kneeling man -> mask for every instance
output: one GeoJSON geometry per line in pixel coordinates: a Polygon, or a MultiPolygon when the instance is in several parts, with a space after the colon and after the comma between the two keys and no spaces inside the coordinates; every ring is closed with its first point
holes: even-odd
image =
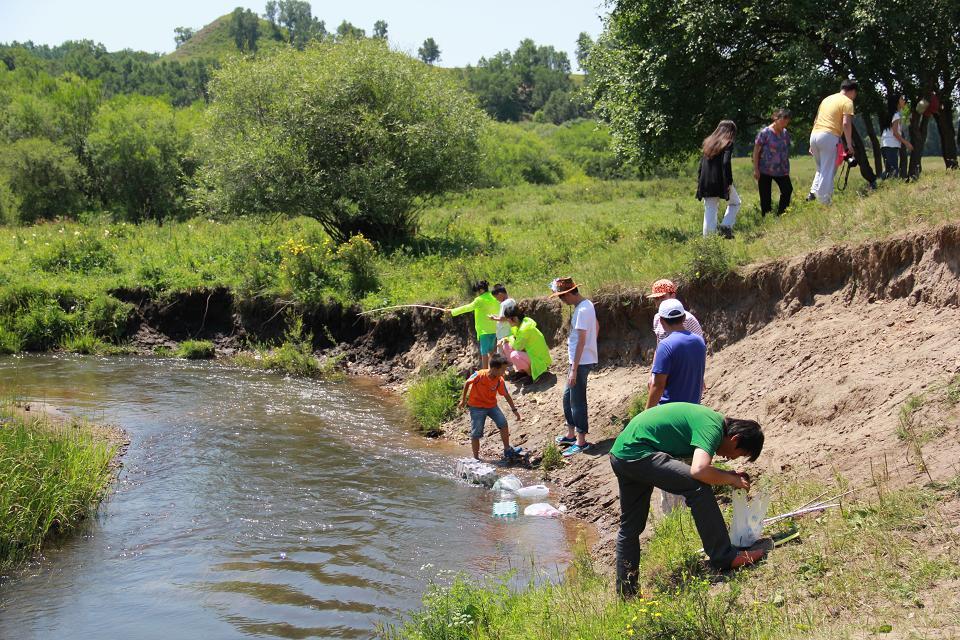
{"type": "Polygon", "coordinates": [[[738,568],[763,558],[763,550],[738,552],[733,546],[711,485],[727,485],[749,491],[750,479],[745,473],[720,470],[711,464],[715,454],[731,460],[745,456],[752,462],[761,454],[765,436],[756,421],[726,417],[704,406],[683,402],[673,402],[648,409],[637,415],[617,438],[610,452],[610,461],[619,482],[621,517],[616,549],[618,592],[626,598],[637,594],[640,547],[638,538],[646,526],[653,487],[682,496],[691,511],[705,551],[712,565],[720,569],[738,568]],[[692,464],[688,465],[682,459],[692,457],[692,464]]]}

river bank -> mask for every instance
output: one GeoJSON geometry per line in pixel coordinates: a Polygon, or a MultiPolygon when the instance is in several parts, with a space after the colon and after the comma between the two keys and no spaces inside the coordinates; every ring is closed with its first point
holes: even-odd
{"type": "Polygon", "coordinates": [[[12,568],[39,552],[47,542],[71,533],[95,510],[108,493],[119,472],[129,439],[119,426],[93,423],[73,418],[44,402],[12,402],[0,407],[0,506],[4,515],[0,529],[0,569],[12,568]]]}

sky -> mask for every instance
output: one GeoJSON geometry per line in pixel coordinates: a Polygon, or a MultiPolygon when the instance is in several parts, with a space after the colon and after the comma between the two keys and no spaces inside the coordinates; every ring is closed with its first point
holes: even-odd
{"type": "MultiPolygon", "coordinates": [[[[314,15],[325,21],[330,31],[345,18],[370,33],[375,20],[382,19],[389,23],[388,36],[394,48],[414,53],[426,37],[434,37],[441,50],[440,66],[462,66],[505,49],[513,50],[526,37],[567,52],[575,68],[575,42],[579,33],[585,31],[595,38],[602,29],[601,15],[606,13],[605,0],[488,0],[481,2],[390,0],[316,0],[311,3],[314,15]]],[[[90,39],[102,43],[111,51],[127,48],[152,52],[168,52],[174,48],[174,29],[179,26],[199,28],[237,7],[236,0],[19,0],[0,0],[0,42],[25,41],[53,45],[69,40],[90,39]]],[[[264,2],[239,4],[262,15],[264,2]]]]}

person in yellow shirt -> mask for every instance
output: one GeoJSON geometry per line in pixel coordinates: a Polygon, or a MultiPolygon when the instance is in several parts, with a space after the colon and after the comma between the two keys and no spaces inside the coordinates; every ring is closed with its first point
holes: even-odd
{"type": "Polygon", "coordinates": [[[810,151],[814,158],[817,169],[812,183],[808,200],[816,199],[825,204],[830,204],[834,188],[834,178],[836,169],[837,145],[843,137],[847,149],[853,150],[853,134],[854,102],[858,93],[857,81],[848,79],[842,82],[840,92],[827,97],[821,103],[810,135],[810,151]]]}

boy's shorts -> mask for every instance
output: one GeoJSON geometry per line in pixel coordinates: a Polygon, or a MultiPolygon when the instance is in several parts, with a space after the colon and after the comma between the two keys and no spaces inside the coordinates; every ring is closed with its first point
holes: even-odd
{"type": "Polygon", "coordinates": [[[471,422],[471,438],[482,439],[484,432],[484,426],[487,415],[492,419],[496,426],[500,429],[507,427],[507,420],[503,413],[499,407],[487,408],[469,407],[471,422]]]}
{"type": "Polygon", "coordinates": [[[496,334],[485,334],[478,337],[479,341],[480,353],[482,355],[489,355],[495,350],[497,339],[496,334]]]}

